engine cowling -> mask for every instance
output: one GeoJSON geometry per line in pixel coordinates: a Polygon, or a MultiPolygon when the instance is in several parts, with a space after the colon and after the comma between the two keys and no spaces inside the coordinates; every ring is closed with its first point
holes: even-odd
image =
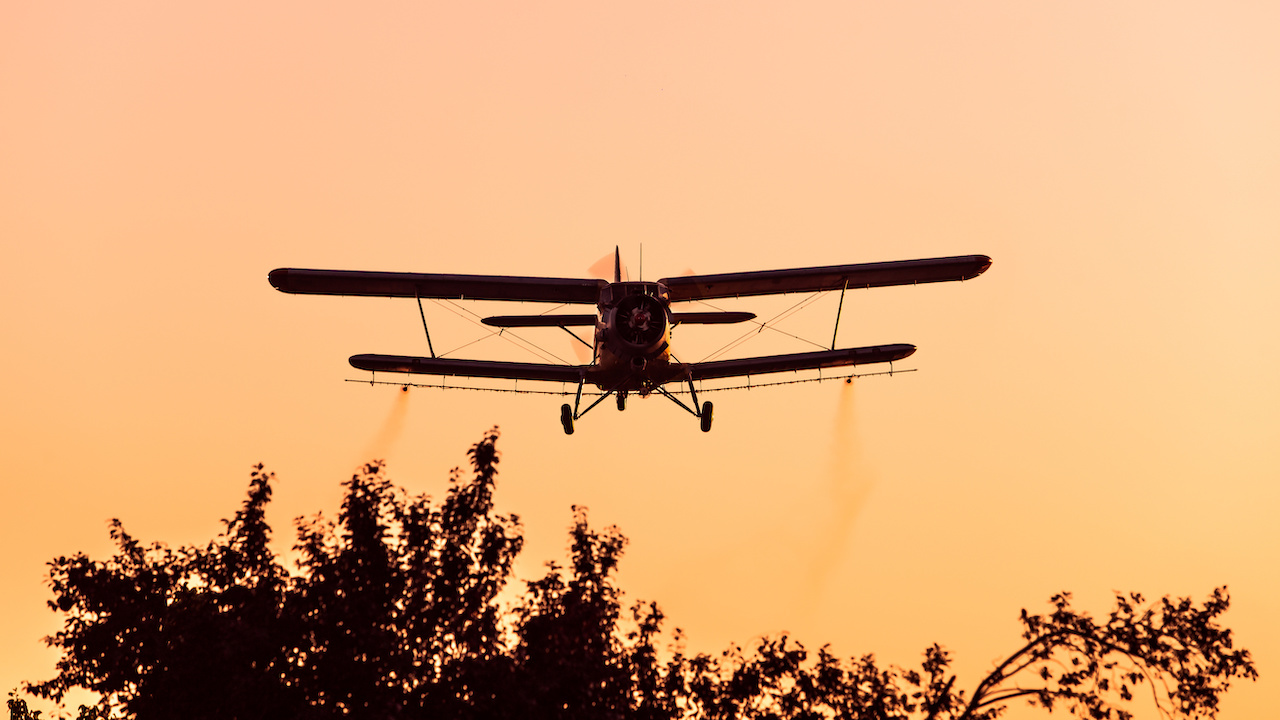
{"type": "Polygon", "coordinates": [[[660,300],[652,296],[636,294],[624,297],[619,301],[615,309],[613,326],[620,341],[632,351],[642,353],[655,347],[662,343],[667,327],[667,315],[666,308],[660,300]]]}

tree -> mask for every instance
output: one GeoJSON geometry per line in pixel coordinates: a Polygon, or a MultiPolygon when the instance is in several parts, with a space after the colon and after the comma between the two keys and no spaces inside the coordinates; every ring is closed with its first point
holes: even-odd
{"type": "Polygon", "coordinates": [[[396,715],[408,709],[434,707],[456,716],[493,703],[495,669],[509,663],[496,598],[510,578],[511,566],[522,545],[518,516],[494,516],[492,496],[498,461],[496,428],[469,451],[476,474],[466,483],[455,469],[445,502],[435,508],[426,496],[408,498],[385,478],[382,463],[372,463],[349,481],[336,528],[320,519],[298,523],[299,576],[295,578],[283,601],[287,616],[298,625],[290,676],[313,705],[340,714],[355,711],[366,718],[396,715]]]}
{"type": "MultiPolygon", "coordinates": [[[[30,709],[28,703],[23,699],[17,696],[16,691],[11,691],[6,705],[10,714],[10,720],[41,720],[42,711],[30,709]]],[[[75,720],[104,720],[107,716],[97,708],[80,705],[75,720]]]]}
{"type": "Polygon", "coordinates": [[[1234,649],[1230,631],[1217,625],[1216,620],[1230,605],[1225,587],[1215,589],[1204,605],[1196,606],[1188,597],[1172,600],[1167,597],[1147,606],[1141,594],[1116,595],[1116,605],[1104,623],[1071,609],[1069,592],[1052,597],[1053,612],[1046,615],[1021,614],[1026,644],[1003,662],[979,685],[964,710],[977,718],[982,708],[999,706],[1011,699],[1024,696],[1048,710],[1061,703],[1076,713],[1096,718],[1128,718],[1131,714],[1116,705],[1116,700],[1129,702],[1144,684],[1164,716],[1213,717],[1232,677],[1257,678],[1249,652],[1234,649]]]}
{"type": "Polygon", "coordinates": [[[957,677],[949,672],[950,655],[937,644],[926,649],[920,669],[880,668],[871,654],[842,663],[823,647],[811,663],[803,646],[785,637],[761,639],[750,655],[735,647],[722,654],[722,662],[700,656],[670,669],[683,677],[686,701],[699,717],[821,718],[834,717],[851,719],[920,718],[943,720],[990,720],[999,716],[1011,701],[1021,698],[1046,709],[1063,706],[1079,717],[1125,720],[1133,715],[1120,704],[1134,701],[1137,689],[1145,685],[1157,710],[1165,717],[1216,718],[1219,699],[1235,677],[1257,679],[1248,650],[1234,649],[1230,630],[1221,628],[1215,620],[1230,606],[1225,587],[1218,589],[1200,606],[1185,598],[1145,604],[1140,595],[1116,596],[1116,606],[1104,623],[1071,609],[1067,592],[1052,597],[1053,612],[1043,615],[1022,614],[1024,644],[981,680],[971,695],[954,689],[957,677]]]}
{"type": "Polygon", "coordinates": [[[525,602],[517,611],[517,643],[513,650],[515,685],[521,715],[534,718],[583,717],[624,717],[632,706],[631,677],[626,651],[619,638],[620,595],[611,578],[626,541],[613,527],[602,536],[589,530],[584,510],[574,507],[575,519],[571,532],[572,573],[566,581],[559,566],[550,562],[548,574],[541,580],[529,583],[525,602]]]}
{"type": "MultiPolygon", "coordinates": [[[[248,497],[220,535],[204,547],[143,546],[113,520],[114,556],[99,562],[82,554],[50,562],[51,608],[64,614],[64,629],[46,641],[62,651],[57,677],[26,689],[59,702],[72,687],[88,688],[102,699],[79,718],[380,718],[729,718],[991,720],[1014,700],[1094,718],[1129,718],[1126,707],[1142,693],[1168,717],[1213,717],[1232,678],[1257,678],[1248,651],[1234,649],[1231,631],[1217,625],[1230,600],[1221,587],[1202,605],[1183,598],[1147,603],[1139,594],[1117,596],[1115,609],[1101,622],[1071,608],[1069,593],[1056,595],[1046,615],[1022,614],[1023,644],[969,693],[957,688],[948,653],[937,644],[927,649],[919,668],[881,667],[872,654],[842,661],[823,646],[814,655],[788,636],[759,639],[748,651],[736,645],[717,656],[685,653],[679,629],[662,648],[664,614],[653,602],[625,606],[614,576],[627,541],[617,529],[591,530],[585,509],[574,508],[568,567],[553,563],[509,605],[498,601],[523,542],[519,517],[493,513],[498,455],[496,427],[470,449],[471,478],[455,469],[444,501],[408,495],[387,478],[382,462],[369,463],[348,481],[336,523],[321,517],[295,520],[297,571],[286,571],[270,549],[271,530],[264,519],[274,477],[259,465],[251,473],[248,497]]],[[[32,720],[40,715],[11,695],[10,718],[32,720]]]]}
{"type": "Polygon", "coordinates": [[[118,519],[112,521],[110,533],[119,550],[106,562],[93,561],[83,554],[50,562],[50,579],[55,598],[49,605],[65,614],[63,630],[46,641],[63,651],[57,678],[30,687],[38,695],[60,701],[68,689],[79,685],[102,695],[101,711],[118,708],[135,717],[269,717],[295,700],[296,692],[281,682],[290,641],[281,620],[281,595],[287,579],[268,547],[270,532],[264,518],[272,477],[259,466],[252,473],[248,499],[220,537],[203,548],[189,547],[174,551],[158,543],[145,547],[127,533],[118,519]]]}

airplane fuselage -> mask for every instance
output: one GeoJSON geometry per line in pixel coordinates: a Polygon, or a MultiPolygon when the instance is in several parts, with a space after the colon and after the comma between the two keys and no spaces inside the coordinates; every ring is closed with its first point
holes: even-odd
{"type": "Polygon", "coordinates": [[[655,282],[615,282],[602,288],[597,308],[598,312],[594,340],[596,369],[591,381],[602,390],[638,391],[642,394],[671,379],[670,358],[670,341],[673,317],[669,305],[669,292],[663,284],[655,282]]]}

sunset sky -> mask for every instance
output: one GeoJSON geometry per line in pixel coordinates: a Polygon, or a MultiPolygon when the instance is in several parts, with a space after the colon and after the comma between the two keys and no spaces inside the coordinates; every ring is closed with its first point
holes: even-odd
{"type": "MultiPolygon", "coordinates": [[[[656,600],[697,652],[786,630],[806,645],[908,665],[933,641],[953,651],[965,689],[1019,644],[1018,612],[1069,589],[1080,607],[1105,614],[1114,591],[1204,596],[1224,583],[1233,597],[1225,622],[1254,654],[1263,680],[1232,687],[1222,718],[1268,717],[1280,703],[1280,49],[1280,4],[1265,2],[640,2],[113,2],[0,3],[0,294],[4,521],[0,526],[0,693],[54,675],[45,562],[79,551],[108,556],[107,520],[117,516],[137,538],[177,545],[208,542],[242,503],[252,465],[261,461],[279,477],[270,515],[281,553],[291,545],[293,517],[336,512],[341,483],[363,461],[382,456],[399,485],[441,498],[450,472],[489,426],[502,428],[498,510],[521,515],[527,541],[517,574],[531,580],[565,554],[571,504],[588,506],[593,526],[617,525],[630,539],[620,577],[629,599],[656,600]],[[614,246],[643,278],[983,253],[995,264],[974,281],[848,293],[838,344],[915,343],[902,375],[718,393],[713,431],[662,398],[635,399],[624,414],[607,402],[563,435],[557,397],[368,386],[346,360],[353,353],[426,354],[413,301],[281,295],[266,280],[279,267],[584,277],[614,246]]],[[[426,304],[435,349],[466,358],[537,360],[478,329],[441,304],[426,304]]],[[[830,294],[783,323],[786,332],[829,343],[838,299],[830,294]]],[[[740,334],[724,328],[680,327],[675,354],[696,361],[740,334]]],[[[814,349],[781,333],[761,333],[733,351],[737,357],[814,349]]],[[[791,296],[719,303],[770,318],[802,298],[791,296]]],[[[518,333],[573,363],[571,341],[557,329],[518,333]]],[[[490,305],[475,312],[542,312],[545,306],[490,305]]]]}

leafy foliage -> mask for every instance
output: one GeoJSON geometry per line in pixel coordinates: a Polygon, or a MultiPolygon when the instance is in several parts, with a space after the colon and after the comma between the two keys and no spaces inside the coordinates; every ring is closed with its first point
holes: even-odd
{"type": "MultiPolygon", "coordinates": [[[[518,516],[494,514],[497,428],[470,449],[472,477],[455,470],[443,502],[406,494],[388,480],[381,462],[368,464],[348,482],[336,523],[321,517],[295,520],[298,571],[289,573],[272,553],[265,515],[274,477],[258,465],[251,474],[248,497],[220,536],[204,547],[143,546],[113,520],[114,557],[98,562],[82,554],[50,562],[51,608],[64,614],[64,629],[46,641],[63,652],[55,679],[28,686],[27,691],[59,702],[76,686],[99,694],[99,705],[81,709],[80,719],[101,718],[416,718],[721,718],[990,720],[1017,698],[1048,709],[1065,707],[1078,716],[1123,720],[1131,716],[1124,708],[1142,690],[1167,717],[1214,717],[1231,678],[1257,678],[1248,651],[1233,649],[1231,632],[1216,623],[1230,602],[1221,587],[1202,606],[1181,598],[1148,603],[1139,595],[1117,596],[1115,608],[1102,623],[1072,609],[1066,592],[1054,597],[1047,615],[1022,614],[1024,644],[977,685],[971,695],[956,690],[948,653],[937,644],[926,650],[920,668],[880,667],[872,654],[841,661],[825,646],[813,654],[788,636],[760,639],[748,651],[736,645],[718,656],[686,654],[679,629],[661,650],[663,614],[655,603],[625,604],[613,578],[627,541],[616,529],[591,530],[584,509],[574,507],[569,566],[548,563],[547,573],[501,603],[523,540],[518,516]]],[[[21,698],[9,697],[11,719],[38,719],[21,698]]]]}
{"type": "MultiPolygon", "coordinates": [[[[31,710],[27,702],[23,699],[17,696],[16,691],[11,691],[6,705],[10,714],[10,720],[41,720],[42,710],[31,710]]],[[[76,720],[106,720],[107,714],[96,707],[81,705],[76,716],[76,720]]]]}
{"type": "Polygon", "coordinates": [[[1204,604],[1198,607],[1188,598],[1165,599],[1147,606],[1141,594],[1117,595],[1116,606],[1104,623],[1071,609],[1069,592],[1052,597],[1053,612],[1045,615],[1021,614],[1026,644],[1007,659],[980,684],[967,708],[977,718],[980,708],[998,706],[1015,697],[1028,696],[1034,704],[1050,710],[1061,703],[1082,717],[1128,719],[1133,715],[1117,705],[1117,701],[1129,702],[1144,684],[1164,716],[1214,717],[1220,697],[1233,677],[1257,678],[1248,651],[1234,650],[1230,631],[1219,627],[1215,619],[1230,607],[1225,587],[1216,589],[1204,604]]]}

